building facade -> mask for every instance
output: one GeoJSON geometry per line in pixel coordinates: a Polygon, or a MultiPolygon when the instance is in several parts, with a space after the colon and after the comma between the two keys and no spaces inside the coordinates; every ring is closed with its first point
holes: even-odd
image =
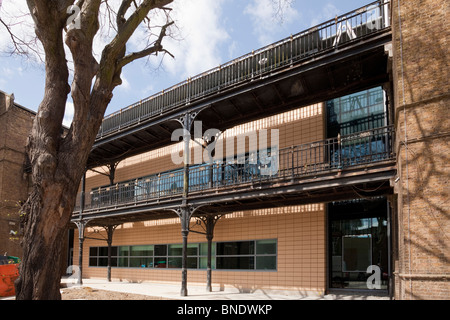
{"type": "Polygon", "coordinates": [[[21,106],[14,102],[14,96],[0,91],[0,197],[1,201],[0,206],[0,250],[2,255],[6,253],[13,256],[21,257],[20,239],[21,233],[19,212],[21,206],[27,199],[31,181],[30,175],[26,171],[26,154],[25,149],[27,137],[32,125],[35,113],[21,106]]]}
{"type": "MultiPolygon", "coordinates": [[[[259,289],[270,290],[287,290],[307,295],[322,295],[330,289],[368,289],[369,266],[380,267],[380,285],[378,289],[388,293],[388,275],[390,271],[389,204],[385,196],[361,199],[355,190],[355,198],[344,201],[298,205],[279,205],[275,208],[248,210],[243,205],[241,210],[228,213],[220,217],[215,224],[211,263],[213,284],[235,287],[247,291],[259,289]]],[[[223,146],[229,146],[228,140],[238,141],[239,136],[255,133],[261,142],[261,132],[276,132],[278,136],[277,147],[281,151],[301,145],[313,145],[319,141],[342,136],[342,143],[347,145],[341,154],[329,148],[324,154],[321,147],[307,150],[296,157],[297,162],[312,152],[317,154],[303,166],[317,166],[327,158],[339,160],[343,166],[371,157],[371,161],[388,159],[389,149],[384,136],[359,139],[359,132],[367,133],[388,128],[388,111],[387,96],[382,87],[376,87],[325,102],[292,110],[231,128],[223,133],[223,146]],[[356,141],[344,140],[356,134],[356,141]]],[[[181,281],[182,255],[179,218],[153,220],[125,223],[115,229],[111,245],[111,278],[124,281],[181,281]]],[[[158,149],[121,161],[114,169],[115,182],[111,184],[109,175],[111,167],[96,168],[86,175],[86,204],[92,207],[101,207],[113,199],[146,197],[153,192],[163,193],[172,191],[184,183],[178,174],[183,168],[174,164],[172,157],[182,147],[182,143],[174,146],[158,149]],[[163,184],[160,176],[169,177],[163,184]]],[[[83,259],[83,277],[107,277],[108,252],[106,227],[88,227],[85,232],[83,259]]],[[[250,143],[249,138],[246,144],[246,162],[238,164],[237,144],[234,142],[233,160],[225,159],[225,166],[212,170],[212,176],[190,177],[191,185],[238,179],[245,181],[255,180],[262,173],[259,162],[252,167],[248,164],[250,143]]],[[[187,258],[189,283],[205,284],[207,276],[207,243],[205,235],[195,233],[204,231],[200,219],[191,219],[187,258]]],[[[191,142],[192,159],[200,147],[191,142]]],[[[279,170],[283,170],[284,163],[279,163],[279,170]]],[[[80,249],[75,242],[74,253],[80,249]]],[[[257,153],[265,151],[258,148],[257,153]]]]}
{"type": "MultiPolygon", "coordinates": [[[[181,282],[182,294],[187,294],[186,285],[215,285],[243,290],[283,290],[302,295],[320,295],[333,291],[359,291],[384,293],[395,299],[446,299],[450,298],[448,234],[449,163],[448,74],[448,42],[446,20],[449,4],[444,1],[388,1],[382,0],[275,43],[194,78],[105,118],[88,162],[86,177],[82,181],[69,235],[67,264],[81,267],[76,276],[127,281],[181,282]],[[185,127],[172,141],[174,130],[185,127]]],[[[2,93],[0,97],[0,150],[1,240],[9,254],[21,255],[9,234],[18,221],[12,218],[17,210],[15,203],[25,200],[29,183],[23,167],[25,139],[33,114],[12,102],[12,97],[2,93]]]]}

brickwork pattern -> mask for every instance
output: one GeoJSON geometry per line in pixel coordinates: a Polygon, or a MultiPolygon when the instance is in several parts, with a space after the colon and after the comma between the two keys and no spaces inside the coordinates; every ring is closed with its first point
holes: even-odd
{"type": "MultiPolygon", "coordinates": [[[[273,239],[278,239],[277,271],[231,271],[213,270],[213,283],[223,286],[232,286],[242,290],[275,289],[295,290],[304,294],[324,294],[326,286],[326,227],[324,205],[320,204],[238,212],[225,216],[217,223],[213,241],[231,241],[273,239]]],[[[160,244],[180,244],[182,240],[181,236],[179,218],[157,223],[152,222],[128,223],[115,230],[112,246],[131,245],[160,244]]],[[[181,269],[173,269],[112,268],[112,279],[123,281],[152,281],[181,283],[181,269]]],[[[84,241],[83,268],[83,277],[92,278],[106,278],[106,268],[98,267],[88,267],[89,255],[89,246],[106,246],[106,242],[88,239],[84,241]]],[[[188,270],[188,283],[206,283],[206,270],[188,270]]],[[[205,236],[190,232],[189,243],[206,242],[205,236]]],[[[92,230],[88,229],[88,235],[98,237],[105,236],[104,230],[91,235],[92,230]]],[[[75,241],[74,252],[78,252],[78,241],[75,241]]]]}
{"type": "MultiPolygon", "coordinates": [[[[245,290],[253,290],[258,288],[275,289],[289,289],[307,293],[323,294],[326,287],[326,242],[325,210],[323,204],[251,211],[235,212],[222,218],[218,223],[215,230],[214,241],[231,241],[273,239],[278,239],[277,271],[213,271],[213,283],[225,286],[232,286],[245,290]]],[[[316,104],[234,127],[224,133],[224,139],[233,138],[238,135],[262,129],[279,129],[279,149],[324,139],[324,104],[316,104]]],[[[127,223],[115,231],[113,239],[113,246],[146,244],[179,244],[182,240],[179,219],[151,221],[139,223],[127,223]]],[[[115,182],[120,182],[135,178],[179,168],[171,160],[172,147],[166,147],[124,160],[118,165],[115,182]]],[[[134,281],[156,281],[181,282],[181,270],[135,269],[113,268],[112,277],[116,279],[134,281]]],[[[104,278],[106,274],[106,268],[88,268],[89,246],[107,246],[104,241],[84,240],[83,277],[104,278]]],[[[86,189],[87,193],[93,188],[108,185],[109,181],[107,177],[91,171],[87,177],[86,189]]],[[[188,281],[192,283],[206,283],[206,270],[188,270],[188,281]]],[[[206,236],[190,233],[188,242],[206,242],[206,236]]],[[[74,252],[78,254],[78,242],[75,238],[74,252]]],[[[191,152],[192,158],[195,151],[193,146],[191,152]]],[[[106,170],[98,167],[97,171],[106,170]]]]}
{"type": "Polygon", "coordinates": [[[19,237],[20,233],[19,222],[19,202],[27,200],[29,187],[29,178],[24,172],[26,140],[29,134],[34,116],[34,113],[15,105],[12,97],[0,91],[0,202],[0,245],[1,255],[8,251],[8,255],[21,256],[21,251],[19,237]]]}
{"type": "Polygon", "coordinates": [[[449,199],[450,164],[449,153],[450,121],[448,116],[449,104],[448,27],[446,20],[450,6],[448,1],[415,1],[392,1],[393,22],[394,68],[393,72],[396,113],[398,172],[400,179],[395,186],[395,191],[398,195],[397,243],[394,254],[395,262],[395,298],[400,299],[450,299],[450,294],[450,251],[448,247],[450,230],[448,198],[449,199]]]}

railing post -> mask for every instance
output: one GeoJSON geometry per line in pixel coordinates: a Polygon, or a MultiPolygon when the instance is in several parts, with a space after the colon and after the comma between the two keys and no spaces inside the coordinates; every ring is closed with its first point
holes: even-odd
{"type": "Polygon", "coordinates": [[[85,198],[86,180],[86,169],[82,177],[81,184],[80,205],[80,217],[81,217],[85,208],[85,198]]]}
{"type": "Polygon", "coordinates": [[[337,145],[338,161],[338,169],[342,169],[342,161],[341,156],[342,158],[341,152],[342,154],[341,141],[341,136],[339,132],[338,134],[337,141],[337,145]]]}
{"type": "Polygon", "coordinates": [[[292,175],[291,179],[293,183],[294,181],[295,176],[294,167],[294,146],[291,146],[290,155],[291,153],[291,177],[292,175]]]}

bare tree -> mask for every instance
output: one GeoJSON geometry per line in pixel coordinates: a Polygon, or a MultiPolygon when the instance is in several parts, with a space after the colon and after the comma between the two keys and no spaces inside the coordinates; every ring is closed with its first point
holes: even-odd
{"type": "MultiPolygon", "coordinates": [[[[173,0],[122,0],[115,11],[106,0],[53,0],[27,0],[27,4],[35,25],[35,31],[45,53],[45,93],[36,115],[27,146],[27,150],[32,166],[33,187],[30,195],[22,210],[25,215],[24,236],[22,241],[23,255],[20,271],[20,276],[16,283],[16,299],[61,299],[59,290],[62,246],[73,210],[80,180],[85,170],[85,165],[115,87],[121,84],[121,72],[123,67],[137,59],[161,52],[166,52],[162,45],[167,29],[172,23],[167,15],[166,23],[159,28],[159,34],[142,51],[127,53],[126,46],[132,35],[141,24],[148,24],[149,13],[156,10],[169,11],[166,7],[173,0]],[[93,41],[99,30],[100,9],[102,5],[107,6],[107,13],[114,24],[115,36],[103,49],[100,61],[96,61],[93,54],[93,41]],[[69,92],[72,97],[74,105],[74,116],[72,124],[68,132],[62,136],[62,122],[69,92]],[[69,86],[69,69],[65,49],[65,44],[69,48],[73,59],[73,81],[69,86]]],[[[21,45],[20,39],[11,34],[16,46],[21,45]]]]}
{"type": "MultiPolygon", "coordinates": [[[[16,282],[16,298],[20,300],[39,299],[62,299],[59,291],[62,246],[74,207],[79,184],[92,146],[94,142],[107,107],[113,95],[113,90],[120,85],[122,68],[135,60],[159,53],[169,53],[163,47],[162,42],[172,24],[169,5],[174,0],[26,0],[33,21],[39,45],[33,40],[21,38],[13,33],[9,25],[0,18],[0,27],[5,27],[13,45],[13,52],[21,54],[33,53],[40,54],[42,49],[46,75],[44,97],[39,106],[28,141],[27,150],[31,163],[33,185],[29,198],[22,208],[21,215],[24,219],[24,235],[22,241],[23,254],[19,278],[16,282]],[[100,23],[106,21],[107,29],[115,35],[102,51],[100,61],[96,61],[93,51],[94,37],[98,34],[100,23]],[[148,39],[145,47],[136,52],[127,52],[127,44],[139,26],[146,26],[148,39]],[[74,117],[70,129],[63,134],[62,124],[67,99],[70,93],[74,106],[74,117]],[[160,11],[165,20],[157,26],[151,23],[152,14],[160,11]],[[72,60],[69,67],[65,47],[70,49],[72,60]],[[73,80],[69,81],[70,68],[73,72],[73,80]]],[[[273,0],[276,14],[280,14],[285,3],[289,4],[291,0],[273,0]]]]}

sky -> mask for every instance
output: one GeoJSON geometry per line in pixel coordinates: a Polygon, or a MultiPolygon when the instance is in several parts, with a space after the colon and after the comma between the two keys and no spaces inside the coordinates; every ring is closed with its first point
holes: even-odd
{"type": "MultiPolygon", "coordinates": [[[[114,95],[104,115],[108,115],[203,72],[277,41],[348,12],[371,3],[373,0],[284,0],[291,4],[284,7],[282,12],[277,13],[272,0],[175,0],[172,5],[171,17],[176,23],[172,37],[163,39],[164,48],[171,52],[174,56],[160,55],[136,61],[124,68],[122,74],[122,85],[113,90],[114,95]]],[[[45,72],[43,63],[35,56],[27,57],[10,54],[11,41],[8,33],[4,26],[0,24],[0,90],[9,94],[14,93],[16,103],[36,112],[43,97],[44,91],[45,72]]],[[[33,25],[27,10],[26,0],[0,0],[0,17],[11,24],[12,30],[27,40],[34,39],[33,25]]],[[[101,51],[106,43],[114,35],[112,31],[105,28],[95,41],[95,56],[99,61],[101,51]]],[[[148,36],[141,28],[130,41],[128,51],[140,51],[148,36]]],[[[69,94],[64,125],[69,125],[73,114],[73,105],[69,94]]],[[[161,22],[161,15],[151,17],[152,21],[161,22]]],[[[112,4],[121,0],[109,0],[112,4]]]]}

